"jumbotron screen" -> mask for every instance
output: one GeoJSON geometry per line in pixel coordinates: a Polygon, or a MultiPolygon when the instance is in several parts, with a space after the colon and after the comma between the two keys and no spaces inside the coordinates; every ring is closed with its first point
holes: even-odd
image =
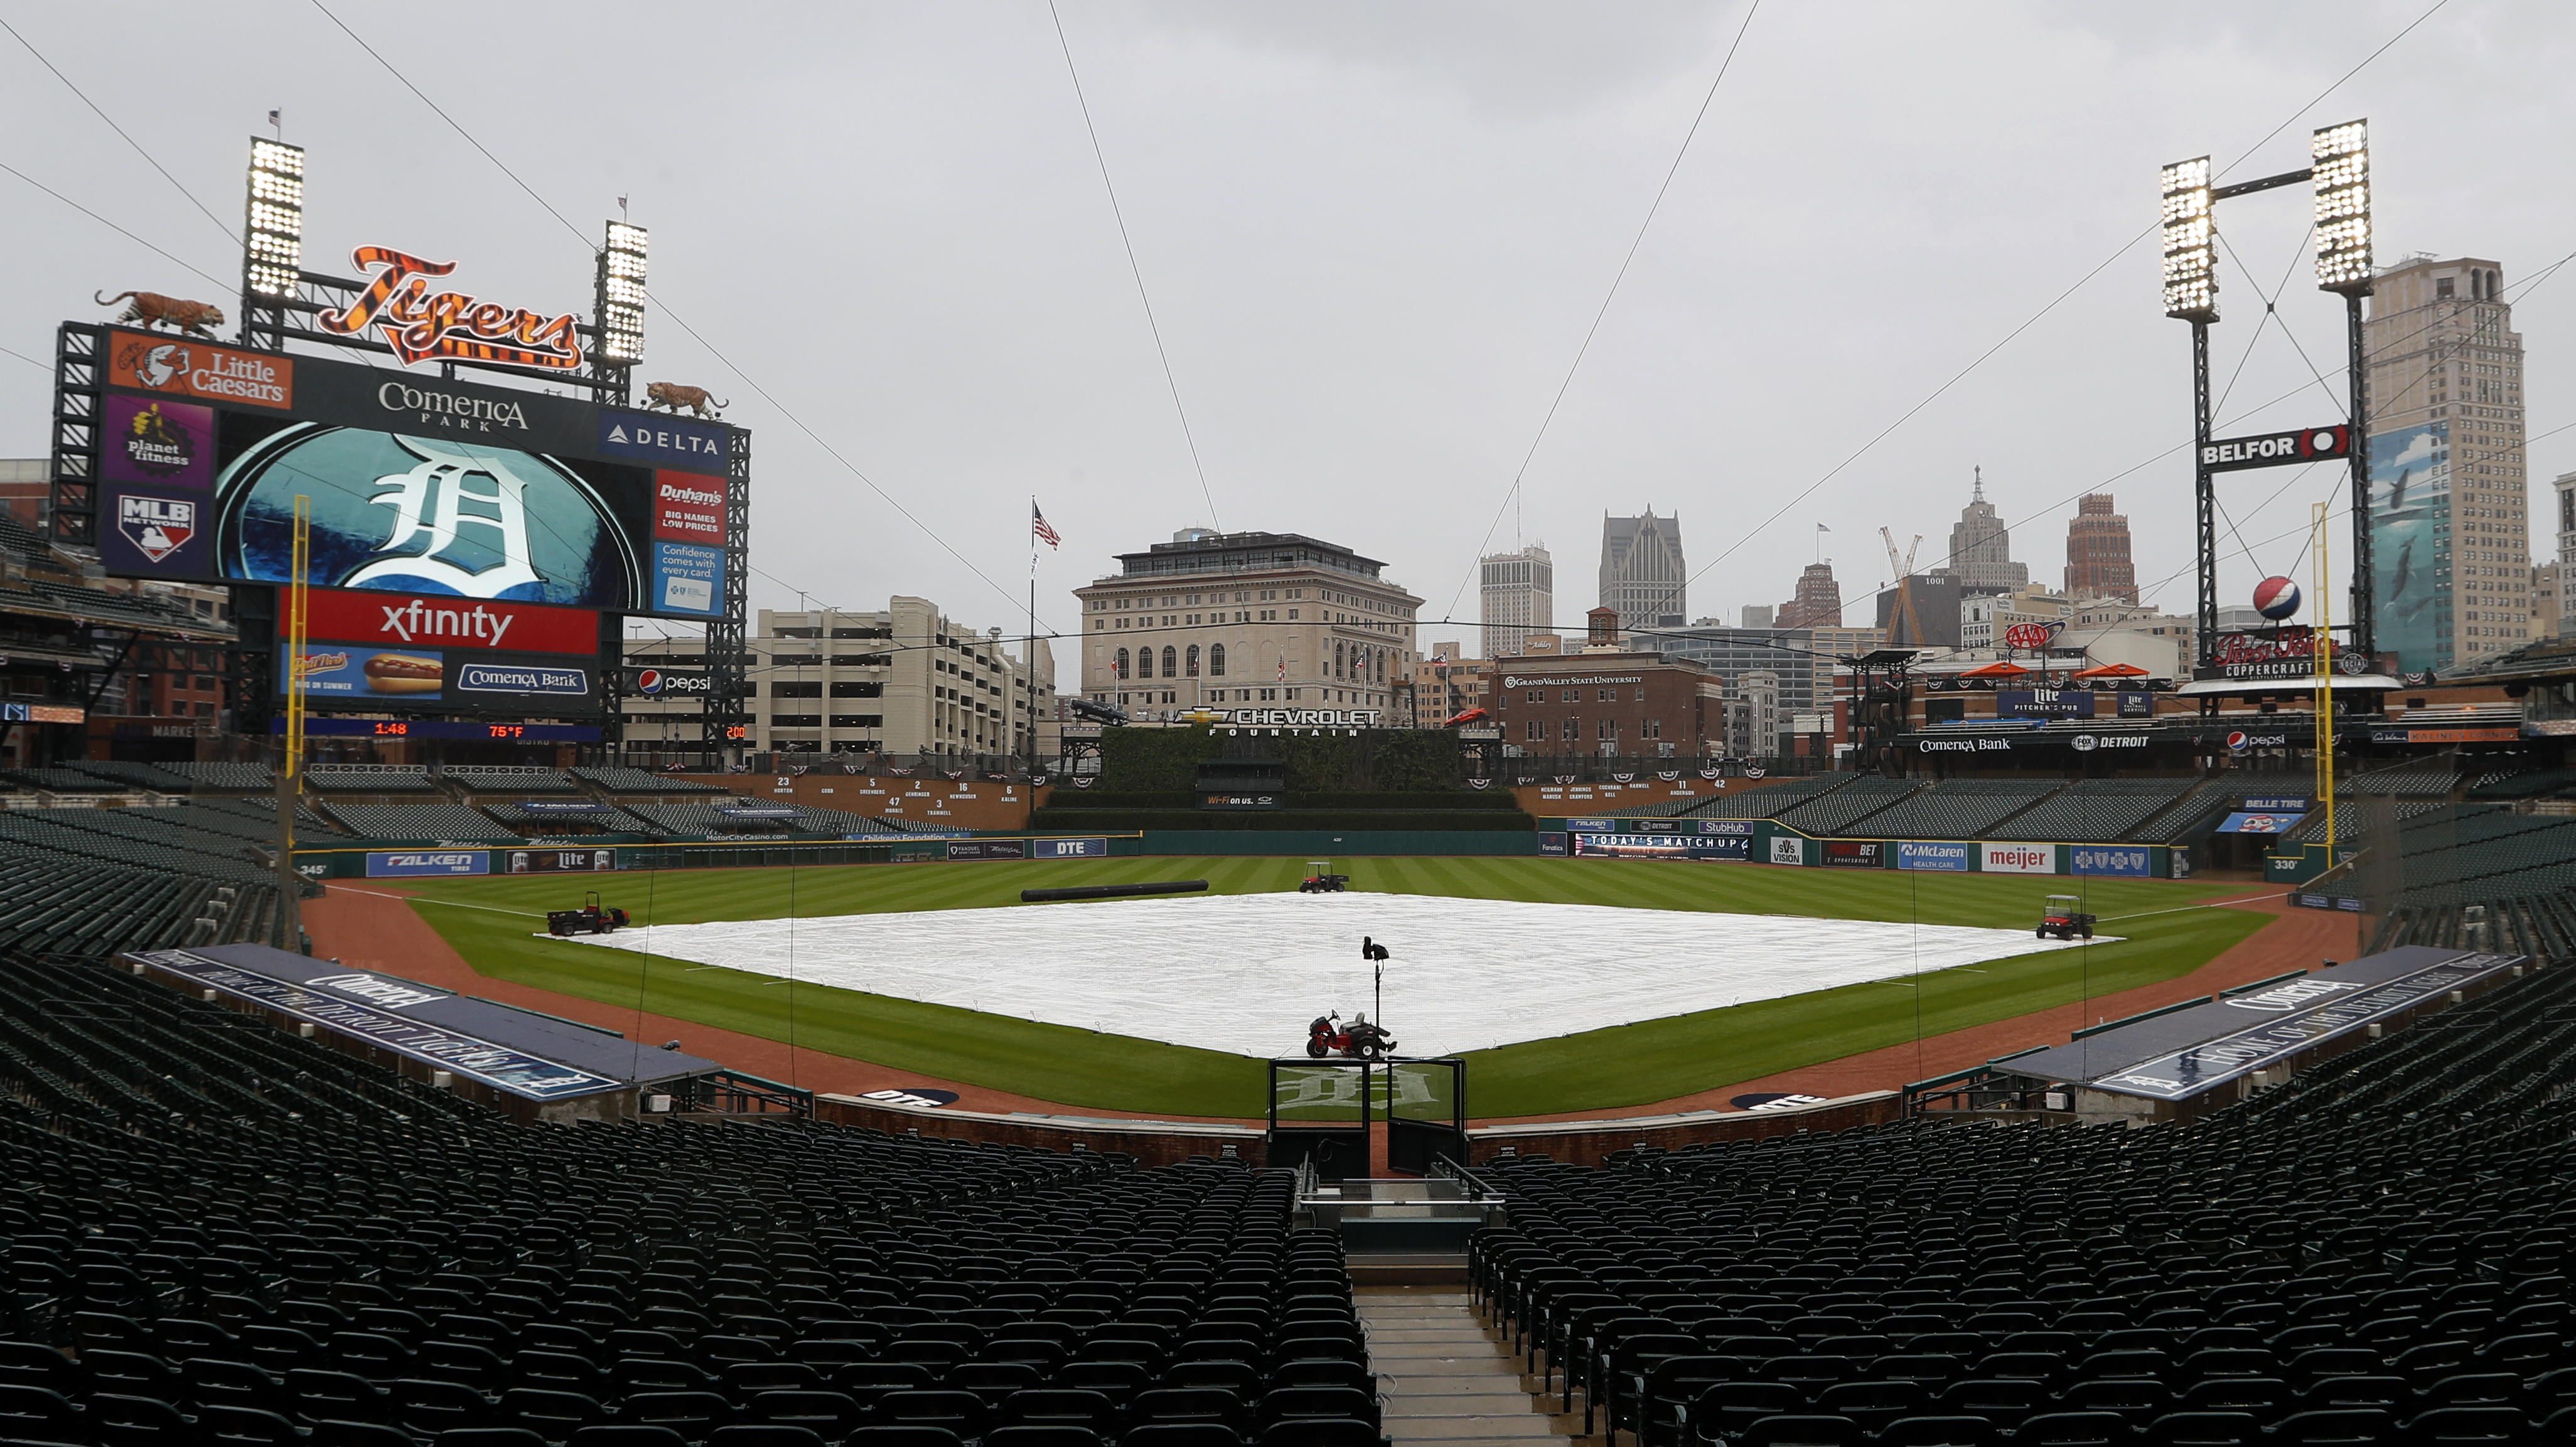
{"type": "Polygon", "coordinates": [[[726,613],[728,523],[725,499],[733,430],[722,423],[655,414],[392,368],[237,348],[168,335],[111,328],[101,434],[98,536],[104,566],[118,575],[217,583],[290,581],[294,499],[310,499],[309,583],[314,587],[556,606],[698,620],[726,613]]]}

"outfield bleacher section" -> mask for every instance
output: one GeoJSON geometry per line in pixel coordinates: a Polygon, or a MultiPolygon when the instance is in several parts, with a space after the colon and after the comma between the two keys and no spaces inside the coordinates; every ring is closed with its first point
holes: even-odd
{"type": "Polygon", "coordinates": [[[58,794],[96,794],[115,793],[132,786],[102,778],[74,768],[27,768],[0,770],[0,782],[23,789],[58,794]]]}
{"type": "Polygon", "coordinates": [[[255,763],[215,762],[172,762],[152,766],[181,780],[188,789],[244,793],[275,790],[275,777],[267,765],[255,763]]]}
{"type": "Polygon", "coordinates": [[[2465,797],[2472,800],[2492,799],[2503,800],[2563,796],[2576,789],[2576,768],[2555,767],[2538,769],[2512,768],[2490,770],[2479,773],[2467,787],[2465,797]]]}
{"type": "Polygon", "coordinates": [[[1869,814],[1858,827],[1872,836],[1891,839],[1977,839],[2011,819],[2016,833],[2023,827],[2013,818],[2063,787],[2061,779],[1954,779],[1940,782],[1889,807],[1869,814]]]}
{"type": "Polygon", "coordinates": [[[1612,1441],[1678,1444],[2383,1444],[2576,1441],[2576,1354],[2566,1261],[2576,1221],[2576,971],[2555,967],[2510,984],[2188,1125],[2074,1128],[1928,1121],[1615,1153],[1597,1170],[1532,1157],[1489,1161],[1475,1175],[1506,1198],[1511,1223],[1473,1241],[1471,1290],[1531,1372],[1612,1441]]]}
{"type": "Polygon", "coordinates": [[[505,841],[521,837],[518,832],[471,808],[456,804],[360,804],[326,801],[321,806],[349,832],[369,839],[417,841],[505,841]]]}
{"type": "Polygon", "coordinates": [[[1262,1443],[1264,1447],[1378,1447],[1382,1420],[1344,1252],[1333,1233],[1293,1228],[1293,1173],[1204,1160],[1147,1170],[1108,1152],[1058,1152],[794,1121],[520,1126],[439,1091],[100,964],[0,959],[0,1223],[16,1288],[0,1300],[0,1424],[10,1441],[195,1447],[402,1447],[936,1446],[1073,1447],[1262,1443]]]}
{"type": "Polygon", "coordinates": [[[561,771],[552,768],[448,765],[441,769],[439,780],[474,794],[568,794],[581,792],[575,780],[561,771]]]}
{"type": "Polygon", "coordinates": [[[523,808],[514,803],[482,803],[477,808],[497,822],[526,836],[575,835],[652,832],[650,826],[614,805],[601,803],[596,811],[577,812],[523,808]]]}
{"type": "Polygon", "coordinates": [[[1812,836],[1837,834],[1849,829],[1868,816],[1894,804],[1926,787],[1928,780],[1858,776],[1843,787],[1770,817],[1787,826],[1812,836]]]}
{"type": "Polygon", "coordinates": [[[434,794],[439,792],[423,765],[347,765],[315,764],[304,770],[303,781],[306,787],[322,793],[381,794],[403,793],[434,794]]]}
{"type": "Polygon", "coordinates": [[[2346,775],[2339,781],[2340,791],[2354,794],[2419,799],[2448,797],[2458,785],[2459,766],[2449,758],[2436,758],[2346,775]]]}
{"type": "Polygon", "coordinates": [[[1728,819],[1762,819],[1771,817],[1837,789],[1859,776],[1849,773],[1827,773],[1793,778],[1701,799],[1671,800],[1634,809],[1621,806],[1615,812],[1630,817],[1674,816],[1728,819]]]}
{"type": "Polygon", "coordinates": [[[574,766],[569,773],[604,793],[615,795],[721,794],[730,792],[724,788],[625,766],[574,766]]]}
{"type": "Polygon", "coordinates": [[[2183,841],[2203,831],[2223,815],[2252,787],[2245,779],[2222,776],[2199,783],[2163,810],[2132,830],[2127,838],[2135,843],[2170,844],[2183,841]]]}
{"type": "Polygon", "coordinates": [[[2112,842],[2126,839],[2131,832],[2190,792],[2198,781],[2190,778],[2082,779],[2013,820],[2013,832],[2026,839],[2057,842],[2112,842]]]}

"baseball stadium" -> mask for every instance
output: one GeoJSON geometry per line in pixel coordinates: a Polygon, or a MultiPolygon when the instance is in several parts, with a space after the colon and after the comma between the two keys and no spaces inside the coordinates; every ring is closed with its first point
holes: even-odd
{"type": "MultiPolygon", "coordinates": [[[[1042,622],[1035,557],[1016,639],[898,594],[882,612],[752,609],[754,488],[752,412],[819,443],[772,395],[646,377],[647,237],[619,195],[577,312],[442,291],[459,265],[366,239],[343,269],[304,255],[305,155],[274,112],[251,144],[237,301],[98,289],[53,334],[46,456],[0,542],[0,1447],[2139,1447],[2576,1442],[2576,640],[2416,658],[2437,615],[2409,570],[2451,548],[2449,434],[2374,432],[2371,334],[2367,124],[2316,128],[2307,170],[2221,185],[2204,158],[2163,169],[2165,314],[2194,328],[2198,612],[2168,633],[2017,613],[2040,595],[1890,554],[1879,625],[1684,626],[1676,575],[1611,579],[1579,629],[1518,615],[1482,660],[1430,643],[1443,618],[1353,549],[1301,534],[1186,527],[1073,590],[1064,628],[1042,622]],[[2333,420],[2249,438],[2213,435],[2211,206],[2285,187],[2314,202],[2317,286],[2341,298],[2353,361],[2333,420]],[[2220,619],[2218,474],[2325,467],[2301,566],[2220,619]]],[[[1652,511],[1603,523],[1624,559],[1680,540],[1652,511]]],[[[2440,277],[2443,315],[2495,302],[2492,262],[2440,277]]],[[[870,519],[873,570],[916,548],[899,506],[870,519]]],[[[1829,585],[1822,526],[1792,619],[1829,585]]],[[[1029,552],[1062,540],[1032,500],[1029,552]]]]}

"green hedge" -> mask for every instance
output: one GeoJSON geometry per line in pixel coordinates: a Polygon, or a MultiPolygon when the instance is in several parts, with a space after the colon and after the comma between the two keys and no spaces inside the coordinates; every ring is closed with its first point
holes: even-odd
{"type": "Polygon", "coordinates": [[[1291,792],[1287,800],[1291,809],[1408,810],[1516,810],[1518,806],[1511,792],[1474,793],[1462,791],[1347,791],[1291,792]]]}
{"type": "Polygon", "coordinates": [[[1188,809],[1195,806],[1195,791],[1191,789],[1163,789],[1114,792],[1102,789],[1080,790],[1060,786],[1051,795],[1049,808],[1091,810],[1105,809],[1146,810],[1188,809]]]}
{"type": "Polygon", "coordinates": [[[1223,811],[1173,810],[1066,810],[1050,806],[1032,812],[1028,827],[1033,831],[1254,830],[1277,831],[1536,831],[1538,821],[1522,811],[1455,810],[1370,811],[1303,809],[1223,811]]]}
{"type": "Polygon", "coordinates": [[[1183,728],[1113,728],[1102,730],[1102,765],[1098,788],[1107,793],[1143,793],[1194,789],[1198,764],[1221,755],[1223,744],[1206,725],[1193,725],[1183,728]]]}

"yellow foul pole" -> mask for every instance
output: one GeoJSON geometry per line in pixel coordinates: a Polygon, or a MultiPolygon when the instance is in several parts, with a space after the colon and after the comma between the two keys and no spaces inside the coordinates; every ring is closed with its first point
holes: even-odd
{"type": "Polygon", "coordinates": [[[2337,840],[2334,795],[2334,710],[2332,685],[2335,669],[2327,551],[2330,539],[2327,503],[2312,503],[2312,530],[2314,621],[2312,633],[2316,775],[2316,792],[2325,816],[2326,866],[2331,869],[2335,862],[2337,840]]]}
{"type": "Polygon", "coordinates": [[[291,565],[286,602],[286,674],[284,682],[286,713],[281,763],[277,772],[278,844],[277,870],[283,899],[284,948],[303,949],[300,909],[301,878],[293,862],[295,824],[303,762],[305,717],[310,500],[305,494],[294,499],[291,565]]]}

